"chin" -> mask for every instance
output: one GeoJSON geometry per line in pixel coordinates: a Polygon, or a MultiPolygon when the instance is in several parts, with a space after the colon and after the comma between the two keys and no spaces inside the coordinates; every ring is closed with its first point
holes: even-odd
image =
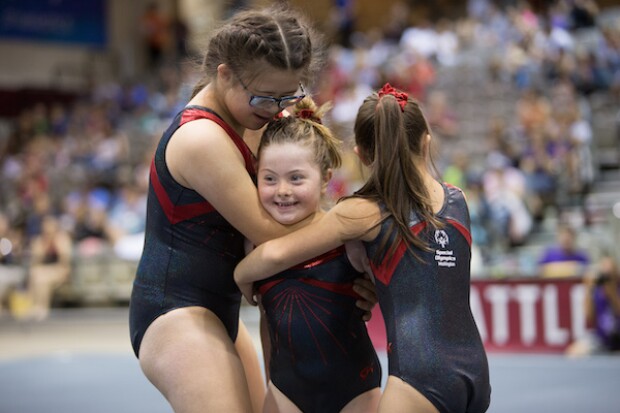
{"type": "Polygon", "coordinates": [[[290,225],[295,224],[301,221],[302,221],[303,218],[295,217],[280,217],[276,220],[278,220],[278,222],[284,225],[290,225]]]}

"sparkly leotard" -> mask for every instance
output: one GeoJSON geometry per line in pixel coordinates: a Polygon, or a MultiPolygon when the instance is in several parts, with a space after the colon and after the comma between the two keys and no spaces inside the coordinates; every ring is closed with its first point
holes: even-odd
{"type": "MultiPolygon", "coordinates": [[[[471,242],[468,208],[462,190],[444,184],[445,201],[442,209],[437,215],[445,225],[442,229],[432,230],[412,212],[409,227],[431,247],[431,252],[413,247],[418,259],[402,242],[391,259],[384,259],[380,265],[373,265],[379,303],[384,317],[388,344],[388,358],[389,374],[400,378],[422,393],[441,413],[481,413],[486,411],[490,402],[490,388],[487,356],[469,306],[471,242]]],[[[378,237],[372,242],[366,244],[367,252],[371,260],[388,228],[385,221],[378,237]]]]}
{"type": "Polygon", "coordinates": [[[225,130],[243,155],[248,173],[254,178],[255,172],[255,161],[251,152],[240,136],[215,113],[204,107],[189,106],[179,113],[161,138],[151,165],[147,212],[145,245],[134,282],[130,305],[130,331],[132,346],[137,356],[145,330],[157,317],[173,309],[191,306],[202,306],[214,312],[224,324],[232,340],[236,340],[241,294],[233,279],[234,268],[244,256],[244,236],[235,229],[196,191],[184,187],[174,180],[166,164],[166,148],[175,131],[183,124],[198,119],[211,119],[225,130]]]}
{"type": "Polygon", "coordinates": [[[323,413],[338,412],[350,401],[361,394],[381,385],[381,368],[377,356],[362,319],[362,311],[354,305],[359,296],[352,291],[353,280],[361,275],[351,266],[343,246],[328,253],[258,283],[269,328],[271,347],[269,371],[272,383],[305,413],[319,412],[323,413]]]}

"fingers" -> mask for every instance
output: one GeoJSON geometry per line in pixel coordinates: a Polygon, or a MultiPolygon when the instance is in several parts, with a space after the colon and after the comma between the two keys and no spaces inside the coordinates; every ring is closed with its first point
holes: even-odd
{"type": "MultiPolygon", "coordinates": [[[[371,280],[366,276],[357,278],[354,282],[353,289],[361,298],[361,300],[366,301],[370,303],[370,308],[374,307],[378,300],[375,287],[371,280]]],[[[359,304],[358,307],[363,308],[359,304]]]]}
{"type": "Polygon", "coordinates": [[[362,300],[357,300],[356,302],[356,306],[362,310],[366,312],[371,312],[374,307],[376,303],[377,302],[373,302],[362,300]]]}
{"type": "Polygon", "coordinates": [[[371,320],[372,316],[372,312],[370,311],[366,311],[363,315],[362,317],[363,321],[367,322],[371,320]]]}
{"type": "Polygon", "coordinates": [[[239,288],[242,294],[245,298],[248,303],[253,306],[256,306],[258,303],[255,296],[253,287],[253,283],[248,284],[240,285],[239,284],[239,288]]]}
{"type": "Polygon", "coordinates": [[[356,306],[364,311],[362,318],[365,321],[369,321],[372,317],[372,311],[378,300],[374,284],[366,274],[362,277],[357,278],[354,282],[353,289],[361,298],[356,301],[356,306]]]}
{"type": "Polygon", "coordinates": [[[257,302],[254,296],[245,296],[246,300],[250,305],[255,306],[257,305],[257,302]]]}

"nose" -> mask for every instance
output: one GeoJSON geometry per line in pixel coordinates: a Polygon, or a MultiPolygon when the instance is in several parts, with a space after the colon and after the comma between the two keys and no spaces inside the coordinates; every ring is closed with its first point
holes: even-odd
{"type": "Polygon", "coordinates": [[[291,195],[291,188],[289,184],[285,182],[283,182],[278,185],[278,190],[277,192],[278,196],[285,197],[287,197],[291,195]]]}

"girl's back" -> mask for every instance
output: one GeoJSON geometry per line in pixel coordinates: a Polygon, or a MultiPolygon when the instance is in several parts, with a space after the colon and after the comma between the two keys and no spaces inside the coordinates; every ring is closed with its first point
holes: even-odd
{"type": "MultiPolygon", "coordinates": [[[[458,188],[444,185],[445,199],[443,207],[436,215],[444,224],[442,228],[434,229],[418,218],[417,214],[412,213],[409,225],[412,231],[428,244],[429,250],[412,247],[413,253],[402,240],[392,257],[385,258],[379,265],[373,266],[378,296],[385,322],[388,342],[389,374],[400,378],[417,389],[442,412],[484,412],[488,406],[490,393],[487,361],[485,352],[469,306],[469,297],[471,241],[468,210],[462,193],[458,188]]],[[[380,235],[373,241],[366,244],[369,257],[374,255],[389,225],[389,220],[383,223],[380,235]]]]}

